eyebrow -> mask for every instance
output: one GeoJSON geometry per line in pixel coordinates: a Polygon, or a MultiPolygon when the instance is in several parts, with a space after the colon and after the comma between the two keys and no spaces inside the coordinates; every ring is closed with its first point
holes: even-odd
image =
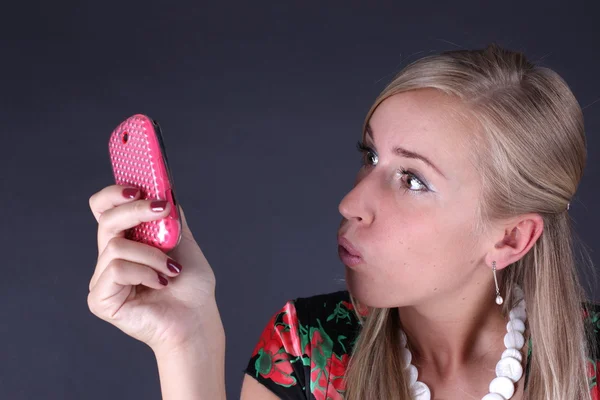
{"type": "MultiPolygon", "coordinates": [[[[400,146],[396,146],[391,150],[394,155],[412,159],[416,159],[420,160],[434,170],[440,175],[446,179],[448,179],[435,164],[434,164],[426,157],[420,154],[401,147],[400,146]]],[[[371,126],[367,123],[366,130],[366,135],[370,136],[373,142],[375,142],[371,126]]]]}

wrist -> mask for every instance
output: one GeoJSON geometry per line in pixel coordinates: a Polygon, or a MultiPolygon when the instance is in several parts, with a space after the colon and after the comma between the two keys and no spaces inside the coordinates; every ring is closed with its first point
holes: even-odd
{"type": "Polygon", "coordinates": [[[190,353],[213,355],[217,355],[224,351],[225,347],[225,332],[216,303],[215,302],[200,308],[195,319],[195,327],[186,334],[175,339],[166,341],[152,348],[157,359],[178,358],[184,357],[190,353]]]}
{"type": "Polygon", "coordinates": [[[161,390],[163,400],[202,400],[206,399],[215,400],[226,400],[225,371],[225,342],[223,334],[222,338],[189,342],[183,345],[163,349],[155,353],[158,368],[161,390]]]}

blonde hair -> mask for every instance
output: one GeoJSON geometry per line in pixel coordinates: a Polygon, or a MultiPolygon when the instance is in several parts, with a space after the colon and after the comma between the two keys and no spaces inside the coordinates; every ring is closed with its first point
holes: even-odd
{"type": "MultiPolygon", "coordinates": [[[[437,55],[428,55],[407,65],[380,94],[366,116],[363,131],[377,106],[388,97],[410,90],[433,88],[453,97],[466,106],[467,117],[477,126],[472,142],[472,161],[480,173],[482,189],[477,212],[479,218],[475,230],[480,232],[490,223],[524,213],[538,213],[543,219],[545,229],[532,248],[519,260],[504,269],[499,285],[504,299],[502,310],[505,317],[515,301],[514,288],[516,283],[523,289],[527,306],[527,322],[526,339],[532,338],[531,364],[524,399],[580,400],[591,399],[587,374],[587,358],[596,347],[587,343],[595,338],[583,322],[586,294],[578,278],[571,220],[566,208],[576,191],[583,174],[586,161],[586,144],[582,110],[565,81],[554,70],[532,64],[522,53],[506,50],[493,43],[484,49],[447,51],[437,55]]],[[[345,376],[347,400],[411,400],[407,377],[401,361],[398,332],[401,325],[396,308],[368,308],[367,316],[355,312],[361,326],[345,376]]],[[[583,263],[593,272],[592,260],[587,256],[583,263]]],[[[354,310],[364,307],[351,295],[354,310]]]]}

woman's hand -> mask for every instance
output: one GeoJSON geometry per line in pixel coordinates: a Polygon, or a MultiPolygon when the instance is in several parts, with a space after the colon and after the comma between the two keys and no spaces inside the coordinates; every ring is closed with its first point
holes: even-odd
{"type": "MultiPolygon", "coordinates": [[[[126,198],[123,192],[125,186],[113,185],[105,188],[91,196],[89,200],[90,207],[98,223],[98,259],[89,287],[88,306],[93,314],[114,325],[127,334],[145,343],[157,353],[190,347],[200,339],[224,345],[224,332],[215,301],[215,276],[209,264],[189,229],[183,211],[180,206],[183,228],[181,241],[176,248],[166,254],[152,246],[124,238],[124,231],[141,223],[162,218],[170,213],[170,203],[163,211],[155,212],[151,210],[151,200],[136,200],[140,197],[139,191],[133,199],[126,198]],[[169,270],[167,262],[170,258],[182,266],[180,273],[169,270]],[[159,276],[163,276],[169,283],[165,286],[160,283],[159,276]]],[[[214,343],[204,343],[209,346],[214,343]]]]}

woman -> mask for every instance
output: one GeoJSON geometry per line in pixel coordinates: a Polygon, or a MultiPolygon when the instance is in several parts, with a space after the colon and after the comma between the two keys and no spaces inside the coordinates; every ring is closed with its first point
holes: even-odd
{"type": "MultiPolygon", "coordinates": [[[[249,360],[242,388],[242,399],[513,399],[597,399],[599,395],[596,383],[598,305],[587,302],[576,271],[568,207],[583,175],[586,157],[582,110],[565,82],[552,70],[531,64],[521,53],[508,51],[493,44],[482,50],[459,50],[425,57],[405,67],[380,95],[366,117],[360,149],[363,162],[353,189],[342,200],[338,208],[343,217],[338,234],[348,290],[288,301],[269,321],[249,360]]],[[[90,197],[90,206],[99,223],[98,233],[99,259],[90,284],[89,306],[92,312],[149,345],[156,355],[164,399],[225,399],[224,370],[225,335],[214,297],[215,279],[184,218],[184,240],[167,256],[158,250],[123,238],[123,230],[170,213],[169,207],[153,215],[147,200],[120,197],[122,187],[110,186],[90,197]],[[156,271],[172,280],[164,287],[156,277],[156,271]],[[167,265],[169,257],[180,262],[170,270],[167,265]]]]}

